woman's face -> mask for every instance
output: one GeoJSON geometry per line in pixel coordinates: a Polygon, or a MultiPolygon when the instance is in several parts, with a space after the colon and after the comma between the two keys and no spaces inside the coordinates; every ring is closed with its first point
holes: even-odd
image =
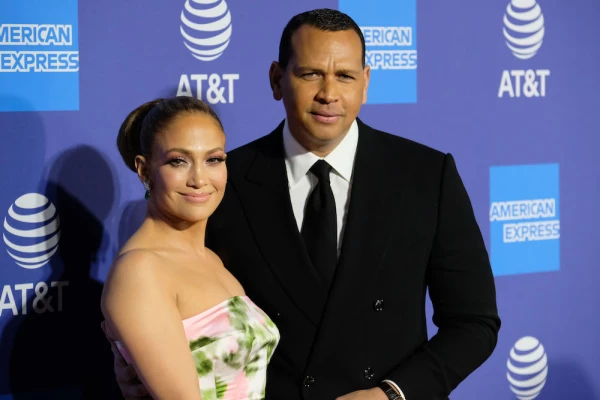
{"type": "Polygon", "coordinates": [[[193,223],[207,219],[215,210],[223,198],[227,180],[227,171],[225,163],[225,136],[219,125],[211,116],[198,112],[192,112],[177,116],[162,132],[157,132],[151,153],[150,164],[146,170],[151,184],[150,200],[160,213],[167,218],[177,221],[193,223]]]}

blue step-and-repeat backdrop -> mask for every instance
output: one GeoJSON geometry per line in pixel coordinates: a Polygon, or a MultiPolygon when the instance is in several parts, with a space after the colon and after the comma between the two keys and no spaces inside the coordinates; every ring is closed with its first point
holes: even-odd
{"type": "MultiPolygon", "coordinates": [[[[451,399],[600,399],[600,337],[598,248],[599,244],[600,165],[596,155],[600,146],[600,3],[596,0],[561,1],[557,0],[432,1],[402,0],[253,0],[140,0],[116,1],[37,0],[0,0],[0,216],[3,224],[0,257],[0,399],[45,399],[116,398],[111,354],[100,327],[99,300],[104,279],[118,249],[135,229],[144,212],[143,188],[135,175],[127,170],[116,149],[116,133],[127,112],[156,96],[191,95],[211,103],[223,119],[230,150],[270,132],[284,117],[283,106],[272,99],[268,79],[269,64],[277,58],[281,30],[293,15],[315,7],[337,8],[353,16],[364,31],[372,74],[369,101],[359,115],[372,126],[454,154],[488,247],[496,280],[499,310],[503,323],[496,351],[487,362],[453,392],[451,399]]],[[[430,323],[430,336],[437,329],[430,323]]]]}

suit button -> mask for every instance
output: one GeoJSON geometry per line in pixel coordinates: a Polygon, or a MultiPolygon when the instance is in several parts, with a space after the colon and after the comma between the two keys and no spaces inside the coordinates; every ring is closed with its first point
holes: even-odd
{"type": "Polygon", "coordinates": [[[304,380],[304,386],[308,388],[309,387],[313,384],[315,380],[314,377],[310,376],[306,376],[304,380]]]}
{"type": "Polygon", "coordinates": [[[382,311],[384,308],[384,304],[383,300],[379,299],[381,300],[377,300],[373,303],[373,307],[376,312],[382,311]]]}
{"type": "Polygon", "coordinates": [[[371,367],[367,367],[364,371],[364,375],[365,379],[370,380],[374,377],[375,374],[374,373],[371,367]]]}

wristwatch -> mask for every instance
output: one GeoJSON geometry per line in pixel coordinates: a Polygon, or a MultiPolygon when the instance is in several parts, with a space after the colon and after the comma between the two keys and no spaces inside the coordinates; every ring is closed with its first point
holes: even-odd
{"type": "Polygon", "coordinates": [[[394,387],[387,382],[383,382],[379,383],[378,387],[383,390],[389,400],[405,400],[404,397],[399,394],[394,387]]]}

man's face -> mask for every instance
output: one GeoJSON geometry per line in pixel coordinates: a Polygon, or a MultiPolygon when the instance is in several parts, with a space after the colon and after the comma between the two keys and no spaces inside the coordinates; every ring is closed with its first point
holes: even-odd
{"type": "Polygon", "coordinates": [[[335,31],[323,31],[305,24],[292,37],[292,54],[285,71],[275,62],[271,69],[271,81],[274,97],[278,100],[282,99],[285,107],[290,131],[298,141],[306,147],[335,147],[343,138],[358,115],[361,105],[366,102],[370,72],[369,67],[362,68],[362,46],[358,34],[353,30],[335,31]]]}

